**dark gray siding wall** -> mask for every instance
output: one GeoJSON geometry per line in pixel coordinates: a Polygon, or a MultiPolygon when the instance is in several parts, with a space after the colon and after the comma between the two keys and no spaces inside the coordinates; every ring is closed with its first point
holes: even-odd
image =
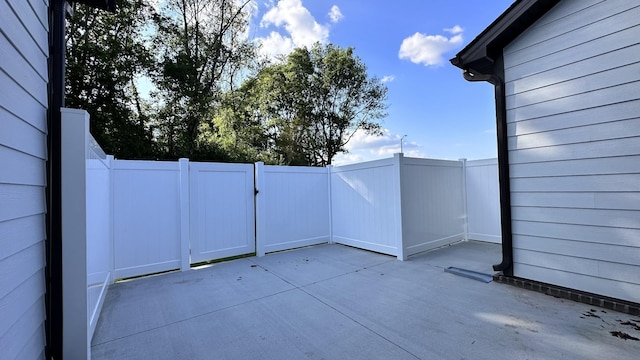
{"type": "Polygon", "coordinates": [[[564,0],[509,45],[504,52],[513,227],[514,275],[640,303],[640,2],[633,0],[600,1],[592,0],[564,0]]]}
{"type": "Polygon", "coordinates": [[[48,32],[48,0],[0,0],[0,356],[4,359],[25,359],[44,358],[45,335],[44,330],[45,308],[44,300],[45,232],[46,139],[48,32]]]}

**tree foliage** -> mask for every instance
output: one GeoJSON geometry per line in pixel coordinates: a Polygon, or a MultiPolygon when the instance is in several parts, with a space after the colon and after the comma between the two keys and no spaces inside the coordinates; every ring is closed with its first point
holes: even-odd
{"type": "Polygon", "coordinates": [[[253,47],[244,33],[247,28],[250,15],[250,0],[239,2],[235,0],[170,0],[157,24],[158,28],[154,42],[159,64],[154,80],[158,90],[156,95],[160,101],[158,126],[162,129],[159,141],[168,157],[185,156],[193,158],[207,157],[217,152],[210,143],[202,142],[202,124],[212,117],[212,112],[220,103],[222,92],[231,88],[237,74],[253,56],[253,47]]]}
{"type": "Polygon", "coordinates": [[[92,115],[91,131],[106,152],[121,158],[141,158],[210,160],[322,166],[330,164],[337,153],[345,151],[345,146],[358,130],[373,134],[380,134],[379,120],[385,116],[386,87],[375,77],[369,77],[366,66],[353,49],[318,43],[309,49],[300,48],[275,63],[259,64],[254,44],[248,36],[249,22],[255,2],[249,0],[165,0],[159,9],[148,5],[147,0],[118,1],[116,14],[103,13],[78,4],[68,21],[67,40],[67,106],[85,109],[92,115]]]}
{"type": "Polygon", "coordinates": [[[75,4],[73,14],[68,21],[67,36],[66,75],[66,106],[86,109],[91,115],[91,132],[106,152],[125,158],[149,158],[156,154],[147,115],[136,85],[136,79],[145,75],[153,63],[149,50],[145,43],[143,33],[147,25],[146,19],[153,16],[153,10],[141,0],[118,1],[118,14],[100,12],[83,5],[75,4]]]}
{"type": "Polygon", "coordinates": [[[267,135],[276,151],[283,159],[285,164],[302,164],[316,166],[329,165],[337,153],[346,151],[345,146],[359,129],[373,135],[381,133],[379,120],[385,117],[387,88],[376,78],[368,76],[366,67],[360,58],[354,54],[353,48],[343,48],[330,44],[324,45],[317,43],[310,49],[302,48],[295,49],[284,62],[266,67],[242,89],[253,97],[249,114],[263,124],[267,135]]]}

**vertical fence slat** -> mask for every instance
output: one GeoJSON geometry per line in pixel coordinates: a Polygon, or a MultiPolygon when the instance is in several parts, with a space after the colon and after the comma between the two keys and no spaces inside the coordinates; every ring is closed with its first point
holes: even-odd
{"type": "Polygon", "coordinates": [[[186,271],[190,270],[190,205],[189,182],[189,159],[185,158],[179,159],[180,179],[180,238],[181,260],[181,271],[186,271]]]}
{"type": "Polygon", "coordinates": [[[265,242],[266,212],[264,200],[264,194],[261,192],[264,191],[264,162],[257,162],[255,165],[255,182],[256,194],[255,198],[256,228],[255,230],[256,234],[256,255],[260,257],[265,256],[265,242]]]}
{"type": "Polygon", "coordinates": [[[110,274],[109,277],[109,284],[113,284],[115,281],[113,274],[115,268],[114,259],[115,250],[114,245],[114,197],[115,192],[114,185],[114,173],[113,169],[114,161],[114,155],[107,155],[107,159],[109,170],[109,252],[110,250],[109,259],[109,270],[110,274]]]}
{"type": "Polygon", "coordinates": [[[333,219],[332,212],[332,190],[331,181],[333,169],[333,165],[327,165],[327,177],[328,189],[327,193],[328,199],[328,207],[329,215],[328,213],[329,229],[329,235],[328,244],[334,244],[333,237],[333,222],[332,217],[333,219]]]}
{"type": "Polygon", "coordinates": [[[466,183],[467,173],[467,167],[466,162],[468,161],[464,158],[459,159],[462,166],[462,187],[463,209],[464,210],[463,217],[464,218],[463,225],[463,241],[469,241],[468,220],[468,209],[467,192],[468,192],[466,183]]]}
{"type": "Polygon", "coordinates": [[[406,260],[405,245],[403,240],[404,236],[403,230],[404,230],[402,214],[403,210],[402,189],[402,182],[404,157],[402,153],[396,153],[394,156],[394,191],[395,195],[394,197],[395,203],[394,222],[396,225],[396,238],[397,256],[398,260],[402,261],[406,260]]]}

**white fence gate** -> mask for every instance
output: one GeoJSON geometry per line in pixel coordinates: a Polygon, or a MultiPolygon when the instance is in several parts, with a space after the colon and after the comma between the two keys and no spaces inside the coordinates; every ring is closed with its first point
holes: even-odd
{"type": "Polygon", "coordinates": [[[258,247],[257,252],[258,256],[271,252],[330,242],[330,203],[329,176],[327,168],[317,168],[293,166],[266,166],[261,163],[256,163],[256,183],[258,192],[256,199],[257,212],[259,216],[257,220],[258,247]]]}
{"type": "Polygon", "coordinates": [[[255,252],[254,170],[253,164],[231,164],[190,162],[189,169],[190,193],[189,197],[190,209],[190,225],[191,263],[193,263],[246,254],[255,252]]]}

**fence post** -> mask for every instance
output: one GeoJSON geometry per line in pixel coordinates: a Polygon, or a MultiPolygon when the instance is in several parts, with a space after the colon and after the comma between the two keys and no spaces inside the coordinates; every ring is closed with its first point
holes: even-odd
{"type": "Polygon", "coordinates": [[[463,219],[464,223],[463,224],[463,240],[467,242],[469,238],[468,229],[468,214],[467,191],[467,187],[466,183],[467,177],[467,158],[462,158],[458,160],[461,162],[462,172],[462,190],[463,212],[464,210],[463,219]]]}
{"type": "Polygon", "coordinates": [[[255,171],[255,212],[256,254],[259,258],[265,255],[266,216],[264,196],[261,192],[265,190],[264,185],[264,180],[265,176],[264,171],[264,162],[256,162],[254,167],[255,171]]]}
{"type": "Polygon", "coordinates": [[[65,358],[76,359],[90,359],[90,344],[88,304],[87,241],[86,157],[88,144],[89,122],[89,114],[83,110],[61,108],[61,167],[61,191],[62,237],[63,325],[63,354],[65,358]]]}
{"type": "Polygon", "coordinates": [[[397,226],[396,233],[396,238],[397,256],[398,260],[402,261],[406,260],[405,249],[403,238],[402,205],[403,207],[402,196],[402,182],[404,161],[402,153],[396,153],[394,156],[394,179],[396,180],[394,192],[395,203],[394,206],[396,210],[394,222],[397,226]]]}
{"type": "Polygon", "coordinates": [[[181,271],[186,271],[190,270],[190,221],[189,176],[189,158],[179,158],[180,194],[180,235],[181,257],[181,271]]]}
{"type": "Polygon", "coordinates": [[[332,192],[332,188],[331,186],[332,182],[332,178],[333,166],[331,165],[327,165],[326,170],[327,168],[328,184],[328,191],[329,225],[329,230],[328,228],[329,236],[328,243],[333,244],[333,215],[332,192]]]}
{"type": "Polygon", "coordinates": [[[109,172],[109,240],[109,249],[110,253],[109,260],[110,260],[109,267],[109,284],[113,284],[115,281],[114,275],[115,263],[115,254],[114,231],[114,199],[115,195],[114,178],[114,168],[113,170],[115,160],[113,155],[106,155],[106,161],[108,166],[109,172]]]}

